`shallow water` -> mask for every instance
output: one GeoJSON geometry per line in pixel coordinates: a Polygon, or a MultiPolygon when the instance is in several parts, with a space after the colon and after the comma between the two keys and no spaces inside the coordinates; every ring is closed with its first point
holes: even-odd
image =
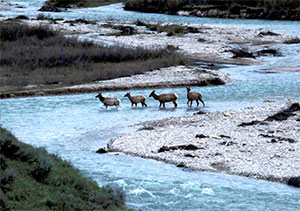
{"type": "MultiPolygon", "coordinates": [[[[256,66],[228,66],[220,71],[230,72],[235,81],[224,86],[199,87],[192,89],[200,91],[203,95],[206,107],[189,109],[186,105],[186,88],[168,89],[158,89],[156,93],[175,92],[179,95],[178,109],[173,109],[173,104],[167,104],[167,109],[159,109],[157,101],[147,98],[148,108],[131,108],[128,99],[123,97],[126,92],[116,92],[104,93],[105,96],[113,96],[121,98],[121,107],[105,109],[101,103],[95,98],[95,94],[88,94],[12,99],[0,100],[0,124],[11,131],[22,141],[37,146],[45,147],[49,152],[58,154],[71,162],[87,175],[91,177],[101,185],[111,184],[121,186],[126,192],[128,205],[134,209],[151,210],[298,210],[300,205],[300,190],[282,184],[223,174],[217,174],[189,171],[164,163],[126,155],[119,153],[111,153],[102,155],[94,153],[98,148],[106,146],[109,139],[126,133],[134,132],[135,128],[127,128],[130,124],[167,117],[192,114],[200,110],[211,111],[234,109],[247,106],[264,105],[263,99],[273,99],[277,103],[285,102],[289,98],[300,101],[300,73],[283,72],[266,74],[264,69],[271,69],[280,66],[295,66],[300,64],[299,55],[295,53],[300,45],[278,46],[285,56],[277,58],[271,57],[260,58],[267,61],[266,65],[256,66]]],[[[118,18],[123,20],[142,19],[154,20],[156,18],[165,21],[174,22],[178,21],[191,22],[197,21],[215,25],[231,25],[255,27],[261,27],[268,26],[269,21],[229,20],[204,19],[128,12],[118,9],[118,4],[101,8],[72,10],[68,15],[69,18],[80,17],[99,19],[107,17],[118,18]],[[116,17],[115,10],[119,11],[116,17]]],[[[276,31],[280,31],[292,23],[291,31],[296,31],[299,22],[279,22],[273,22],[276,31]]],[[[40,6],[43,1],[34,1],[29,9],[19,9],[26,11],[28,15],[36,16],[36,11],[32,9],[40,6]]],[[[132,94],[141,94],[148,96],[152,90],[133,90],[132,94]]],[[[30,1],[21,0],[12,2],[24,2],[25,7],[30,1]]],[[[20,12],[5,13],[14,17],[20,12]]]]}

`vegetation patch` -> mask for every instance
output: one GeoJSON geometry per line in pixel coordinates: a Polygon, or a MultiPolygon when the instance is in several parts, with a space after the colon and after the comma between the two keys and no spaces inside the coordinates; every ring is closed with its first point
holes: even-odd
{"type": "Polygon", "coordinates": [[[300,20],[300,0],[254,0],[250,1],[244,0],[203,0],[205,1],[191,0],[188,1],[184,0],[130,0],[125,3],[125,10],[133,10],[143,12],[151,12],[162,13],[175,14],[179,11],[188,11],[191,16],[207,17],[230,18],[264,19],[291,20],[300,20]]]}
{"type": "Polygon", "coordinates": [[[67,8],[71,8],[88,7],[92,7],[103,6],[117,3],[124,2],[124,0],[47,0],[46,3],[47,5],[51,6],[67,8]]]}
{"type": "Polygon", "coordinates": [[[183,26],[185,25],[174,24],[170,24],[164,25],[147,23],[139,20],[135,22],[137,26],[144,26],[150,30],[151,31],[155,31],[159,33],[164,32],[168,33],[167,34],[167,36],[179,35],[183,35],[187,33],[198,33],[200,32],[198,28],[183,26]]]}
{"type": "Polygon", "coordinates": [[[63,160],[57,156],[46,152],[43,148],[36,148],[18,141],[9,131],[0,127],[0,159],[1,163],[0,176],[0,210],[126,210],[124,192],[118,188],[106,186],[101,188],[93,181],[84,176],[68,162],[63,160]]]}
{"type": "Polygon", "coordinates": [[[75,38],[68,38],[64,36],[59,32],[52,29],[48,26],[43,25],[32,27],[17,21],[0,22],[0,43],[1,47],[0,60],[0,85],[5,86],[49,85],[69,85],[86,83],[143,73],[149,71],[159,68],[181,64],[187,61],[184,56],[170,51],[166,49],[129,48],[115,45],[115,46],[106,47],[97,45],[89,41],[79,41],[75,38]]]}

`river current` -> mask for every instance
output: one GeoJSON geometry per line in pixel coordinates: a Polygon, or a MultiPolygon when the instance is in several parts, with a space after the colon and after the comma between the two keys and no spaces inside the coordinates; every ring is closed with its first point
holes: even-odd
{"type": "MultiPolygon", "coordinates": [[[[170,104],[164,109],[159,109],[157,103],[152,99],[147,98],[148,108],[131,108],[128,99],[123,97],[126,92],[112,92],[104,94],[121,98],[121,107],[117,109],[113,108],[105,109],[101,103],[95,98],[96,93],[90,94],[8,99],[0,101],[0,124],[14,133],[22,141],[40,147],[45,147],[49,152],[57,154],[63,158],[69,160],[85,174],[95,180],[100,185],[117,185],[123,188],[126,193],[128,206],[135,209],[148,210],[299,210],[300,204],[300,190],[283,184],[230,175],[191,171],[153,160],[130,156],[122,153],[110,153],[101,155],[94,152],[101,147],[105,147],[110,138],[135,131],[127,125],[150,120],[161,119],[167,117],[186,115],[195,113],[201,109],[207,112],[234,109],[249,106],[259,106],[264,105],[264,99],[271,99],[278,103],[284,102],[288,99],[300,101],[300,73],[288,72],[276,72],[271,69],[281,66],[300,66],[299,56],[296,52],[300,45],[278,45],[277,48],[283,53],[283,57],[266,57],[262,58],[266,63],[256,66],[242,66],[228,65],[220,70],[230,73],[234,81],[223,86],[215,86],[194,88],[202,92],[207,108],[189,109],[186,105],[186,88],[171,89],[179,95],[178,108],[174,110],[170,104]]],[[[264,28],[282,33],[300,34],[300,22],[284,21],[242,20],[235,20],[200,18],[175,16],[156,14],[146,14],[124,11],[120,4],[103,7],[71,10],[68,12],[49,14],[53,17],[63,17],[67,19],[82,18],[98,20],[115,19],[125,21],[139,20],[152,21],[164,21],[172,23],[200,23],[221,26],[264,28]]],[[[32,17],[37,17],[37,10],[45,1],[14,0],[10,1],[12,10],[0,11],[1,16],[12,17],[22,14],[32,17]]],[[[141,94],[148,96],[152,90],[132,90],[132,94],[141,94]]],[[[169,89],[158,89],[158,93],[172,91],[169,89]]]]}

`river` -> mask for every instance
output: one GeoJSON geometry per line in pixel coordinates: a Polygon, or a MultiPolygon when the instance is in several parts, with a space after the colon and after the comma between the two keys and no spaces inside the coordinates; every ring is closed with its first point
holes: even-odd
{"type": "MultiPolygon", "coordinates": [[[[279,66],[298,66],[300,62],[299,56],[296,52],[300,45],[277,45],[284,57],[267,57],[261,58],[269,62],[258,66],[242,66],[228,65],[222,69],[232,75],[234,82],[223,86],[198,87],[204,97],[207,108],[189,109],[186,105],[186,88],[171,89],[179,95],[178,108],[174,110],[170,104],[166,109],[159,109],[157,102],[152,99],[147,98],[148,108],[131,108],[128,99],[123,97],[125,92],[112,92],[104,94],[121,98],[121,107],[117,109],[113,108],[105,109],[101,103],[95,98],[96,93],[90,94],[8,99],[0,100],[0,124],[14,133],[22,141],[40,147],[45,147],[49,152],[54,153],[70,161],[86,175],[91,177],[100,185],[117,185],[123,188],[127,196],[126,201],[130,208],[145,210],[298,210],[300,206],[300,190],[283,184],[218,173],[208,173],[187,170],[157,161],[144,159],[119,153],[97,154],[96,150],[101,147],[105,147],[109,139],[136,130],[128,125],[145,121],[196,113],[200,109],[208,112],[239,108],[247,106],[262,106],[265,99],[271,99],[278,103],[285,102],[288,98],[300,101],[300,73],[288,72],[277,73],[271,70],[279,66]]],[[[184,17],[123,11],[121,5],[117,4],[104,7],[72,10],[68,12],[53,14],[48,13],[53,17],[76,18],[82,18],[98,20],[115,19],[126,21],[138,20],[166,21],[174,23],[200,23],[221,26],[227,26],[257,28],[264,28],[283,33],[300,34],[299,22],[286,21],[234,20],[184,17]]],[[[43,1],[16,0],[7,2],[24,6],[21,9],[17,6],[10,6],[13,10],[0,13],[7,17],[13,17],[24,14],[34,18],[38,14],[37,9],[42,5],[43,1]]],[[[152,90],[131,90],[135,94],[142,94],[148,96],[152,90]]],[[[169,89],[158,89],[158,93],[172,91],[169,89]]]]}

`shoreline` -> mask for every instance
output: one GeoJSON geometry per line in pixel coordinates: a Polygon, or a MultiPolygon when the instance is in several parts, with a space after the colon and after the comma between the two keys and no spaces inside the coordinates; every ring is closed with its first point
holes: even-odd
{"type": "Polygon", "coordinates": [[[217,71],[200,68],[192,66],[177,66],[175,67],[163,68],[142,74],[108,80],[100,81],[93,83],[55,88],[47,89],[30,87],[31,90],[15,91],[0,93],[0,99],[23,97],[45,96],[69,94],[73,94],[90,93],[106,91],[118,91],[136,89],[168,88],[190,86],[199,86],[222,85],[231,81],[229,74],[217,71]]]}
{"type": "Polygon", "coordinates": [[[160,120],[141,123],[131,126],[138,130],[134,133],[111,139],[108,144],[109,151],[120,152],[140,157],[153,159],[193,170],[211,172],[224,172],[228,174],[250,177],[256,179],[261,179],[285,183],[292,177],[300,177],[296,166],[300,166],[300,142],[295,131],[300,131],[300,126],[296,123],[300,118],[300,114],[299,110],[293,113],[294,115],[283,121],[265,121],[269,116],[273,115],[284,107],[289,106],[290,102],[283,105],[270,104],[262,107],[250,107],[237,110],[232,110],[221,112],[215,112],[198,115],[177,117],[160,120]],[[255,121],[259,121],[259,124],[255,124],[255,121]],[[243,123],[248,126],[240,126],[243,123]],[[253,125],[247,123],[254,123],[253,125]]]}

